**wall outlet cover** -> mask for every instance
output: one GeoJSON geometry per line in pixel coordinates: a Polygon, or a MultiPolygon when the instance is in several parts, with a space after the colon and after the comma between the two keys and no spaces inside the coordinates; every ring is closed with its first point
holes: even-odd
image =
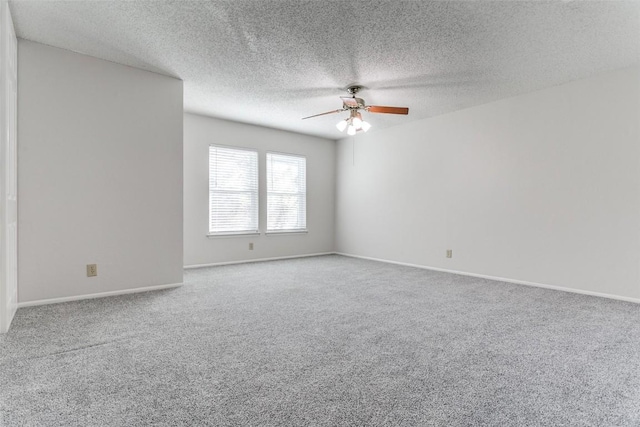
{"type": "Polygon", "coordinates": [[[97,264],[88,264],[87,267],[87,277],[93,277],[97,276],[97,264]]]}

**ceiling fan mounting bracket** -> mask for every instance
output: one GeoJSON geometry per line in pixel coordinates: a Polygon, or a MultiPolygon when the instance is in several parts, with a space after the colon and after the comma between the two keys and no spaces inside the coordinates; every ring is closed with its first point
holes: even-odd
{"type": "Polygon", "coordinates": [[[355,97],[355,95],[364,87],[357,85],[353,85],[346,88],[347,92],[355,97]]]}

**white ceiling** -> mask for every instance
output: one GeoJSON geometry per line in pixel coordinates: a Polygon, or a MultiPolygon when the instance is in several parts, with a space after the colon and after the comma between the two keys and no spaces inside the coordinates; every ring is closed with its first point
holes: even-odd
{"type": "Polygon", "coordinates": [[[409,106],[410,116],[366,114],[374,130],[432,116],[547,87],[640,62],[640,1],[412,1],[390,0],[375,1],[331,0],[127,1],[52,1],[12,0],[10,4],[18,37],[173,76],[184,79],[184,105],[186,111],[335,139],[345,136],[333,126],[345,113],[301,121],[302,117],[340,108],[345,87],[356,82],[366,87],[359,95],[370,105],[409,106]]]}

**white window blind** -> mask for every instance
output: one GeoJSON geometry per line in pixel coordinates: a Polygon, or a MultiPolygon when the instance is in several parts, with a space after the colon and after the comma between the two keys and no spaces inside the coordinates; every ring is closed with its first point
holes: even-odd
{"type": "Polygon", "coordinates": [[[306,157],[272,153],[267,153],[267,231],[306,231],[306,157]]]}
{"type": "Polygon", "coordinates": [[[210,211],[209,234],[253,233],[258,231],[258,153],[252,150],[238,149],[210,145],[209,150],[209,203],[210,211]]]}

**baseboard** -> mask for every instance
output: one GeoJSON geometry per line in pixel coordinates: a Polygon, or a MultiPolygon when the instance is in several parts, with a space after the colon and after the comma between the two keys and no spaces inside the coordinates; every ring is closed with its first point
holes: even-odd
{"type": "Polygon", "coordinates": [[[243,260],[204,264],[188,265],[184,266],[184,269],[193,269],[226,265],[241,264],[248,263],[269,261],[300,258],[319,256],[332,255],[336,252],[322,252],[324,253],[319,253],[298,255],[264,258],[243,260]]]}
{"type": "Polygon", "coordinates": [[[345,253],[335,252],[335,254],[350,257],[406,266],[436,271],[486,279],[497,281],[548,289],[586,295],[618,300],[640,304],[640,299],[616,295],[577,289],[520,280],[501,277],[478,274],[461,271],[440,268],[401,262],[388,260],[345,253]]]}
{"type": "Polygon", "coordinates": [[[137,288],[89,294],[66,297],[55,298],[31,301],[23,302],[18,303],[18,308],[52,304],[89,299],[101,298],[106,297],[152,291],[167,289],[179,287],[183,285],[183,283],[177,283],[175,284],[168,284],[137,288]]]}

